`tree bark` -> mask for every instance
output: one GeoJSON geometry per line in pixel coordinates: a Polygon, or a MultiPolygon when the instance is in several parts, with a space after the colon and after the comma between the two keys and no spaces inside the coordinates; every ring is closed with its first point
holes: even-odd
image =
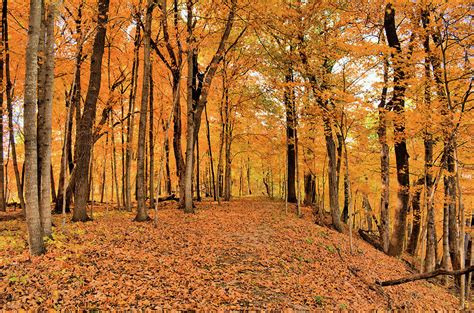
{"type": "Polygon", "coordinates": [[[26,217],[28,233],[29,250],[31,255],[40,255],[45,251],[41,221],[39,202],[38,185],[37,132],[36,118],[37,98],[38,60],[38,48],[40,32],[41,16],[41,0],[30,0],[30,11],[28,35],[28,41],[26,51],[26,62],[24,105],[24,120],[25,156],[26,171],[25,181],[26,191],[25,195],[26,205],[26,217]]]}
{"type": "Polygon", "coordinates": [[[134,47],[134,56],[132,68],[131,89],[130,87],[129,103],[128,114],[130,115],[127,124],[127,141],[126,146],[125,169],[124,195],[125,201],[125,207],[127,211],[132,211],[132,196],[131,173],[132,157],[133,147],[134,125],[135,120],[134,115],[136,96],[138,84],[139,53],[141,37],[141,30],[137,16],[136,21],[137,25],[135,30],[134,47]]]}
{"type": "Polygon", "coordinates": [[[421,228],[421,205],[420,207],[421,196],[425,182],[425,177],[421,177],[416,183],[414,187],[414,193],[412,197],[412,203],[413,223],[411,235],[408,242],[407,248],[407,252],[412,255],[415,255],[418,246],[418,242],[420,234],[421,228]]]}
{"type": "Polygon", "coordinates": [[[380,200],[381,222],[381,236],[383,249],[384,253],[388,253],[390,234],[390,212],[389,207],[390,185],[390,167],[389,169],[390,158],[389,147],[387,141],[387,120],[386,116],[387,112],[385,105],[387,92],[388,74],[388,68],[385,66],[385,83],[382,94],[382,100],[379,106],[379,126],[378,131],[379,141],[381,145],[380,155],[381,165],[381,196],[380,200]]]}
{"type": "Polygon", "coordinates": [[[407,151],[405,127],[405,116],[404,109],[405,103],[404,99],[406,87],[405,80],[404,59],[402,55],[401,46],[398,38],[395,21],[395,10],[390,2],[385,9],[384,25],[386,37],[390,48],[394,50],[392,54],[392,64],[394,72],[394,89],[391,104],[396,115],[394,122],[395,146],[397,177],[399,186],[397,194],[398,199],[395,211],[394,229],[390,239],[389,250],[389,254],[393,256],[400,256],[403,251],[403,247],[406,235],[406,226],[410,188],[409,175],[409,156],[407,151]]]}
{"type": "Polygon", "coordinates": [[[151,61],[150,57],[151,53],[151,39],[152,13],[154,8],[154,4],[153,0],[148,0],[146,11],[144,35],[144,63],[142,92],[140,114],[139,124],[138,139],[137,173],[137,197],[138,203],[137,214],[134,221],[141,222],[146,221],[150,219],[147,212],[146,201],[145,165],[145,145],[147,117],[147,111],[149,103],[150,82],[151,72],[151,61]]]}
{"type": "Polygon", "coordinates": [[[51,210],[51,169],[52,117],[53,83],[54,81],[54,49],[55,39],[54,34],[56,7],[53,0],[46,9],[47,15],[45,29],[46,34],[44,66],[44,86],[39,88],[43,90],[42,98],[39,103],[38,112],[38,152],[40,183],[40,189],[39,200],[41,220],[43,229],[43,235],[52,237],[51,210]]]}
{"type": "MultiPolygon", "coordinates": [[[[424,138],[425,183],[425,202],[427,214],[427,238],[426,247],[425,266],[424,271],[429,272],[434,271],[437,263],[437,242],[435,218],[435,210],[433,201],[428,198],[433,192],[434,185],[433,176],[433,151],[435,143],[430,128],[431,120],[430,116],[431,108],[431,86],[432,82],[430,62],[431,49],[430,48],[430,34],[426,32],[423,42],[424,51],[426,55],[424,62],[425,73],[424,100],[427,114],[424,138]]],[[[429,12],[423,9],[421,17],[422,25],[424,30],[427,31],[429,22],[429,12]]]]}
{"type": "Polygon", "coordinates": [[[154,165],[155,161],[154,156],[154,85],[152,73],[152,65],[150,65],[150,71],[149,94],[149,134],[148,138],[149,146],[149,195],[150,203],[154,203],[153,202],[155,191],[154,184],[154,165]]]}
{"type": "Polygon", "coordinates": [[[296,165],[295,142],[295,132],[296,118],[295,111],[294,90],[291,84],[293,83],[293,70],[290,68],[285,76],[285,81],[287,85],[284,91],[284,101],[286,113],[286,117],[287,155],[287,194],[288,202],[293,203],[297,203],[296,186],[296,165]]]}
{"type": "MultiPolygon", "coordinates": [[[[0,212],[6,212],[5,181],[5,177],[4,150],[4,96],[4,90],[5,92],[4,83],[4,57],[5,51],[4,38],[2,38],[0,42],[0,212]]],[[[4,25],[2,22],[2,34],[4,25]]]]}
{"type": "Polygon", "coordinates": [[[84,111],[78,125],[78,139],[76,149],[77,155],[75,189],[74,193],[75,201],[75,206],[73,214],[73,221],[87,221],[90,219],[87,214],[86,207],[89,194],[88,175],[89,171],[91,151],[94,141],[94,135],[93,128],[96,115],[96,108],[101,84],[102,66],[102,61],[104,52],[106,31],[106,25],[108,21],[109,0],[99,0],[98,5],[98,21],[97,32],[94,40],[91,61],[89,84],[84,106],[84,111]]]}

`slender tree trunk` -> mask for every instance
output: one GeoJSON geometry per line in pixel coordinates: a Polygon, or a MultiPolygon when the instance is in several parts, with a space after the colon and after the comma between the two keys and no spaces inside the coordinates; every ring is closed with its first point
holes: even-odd
{"type": "Polygon", "coordinates": [[[173,149],[175,158],[176,168],[178,179],[179,193],[180,207],[184,208],[185,191],[184,188],[185,164],[182,151],[181,137],[182,137],[181,109],[180,92],[180,87],[181,73],[179,69],[173,73],[173,99],[175,99],[174,111],[173,118],[173,149]]]}
{"type": "Polygon", "coordinates": [[[413,225],[411,235],[408,242],[407,248],[407,252],[413,256],[417,250],[420,232],[421,230],[421,205],[420,207],[421,196],[425,182],[425,177],[422,177],[416,182],[412,199],[413,225]]]}
{"type": "Polygon", "coordinates": [[[150,64],[150,66],[149,101],[149,160],[149,193],[150,203],[152,204],[154,200],[155,189],[154,188],[154,147],[154,84],[152,74],[152,68],[150,64]]]}
{"type": "MultiPolygon", "coordinates": [[[[461,262],[459,250],[459,228],[458,221],[456,200],[457,196],[456,187],[456,178],[455,167],[454,148],[452,143],[447,150],[448,153],[447,158],[447,175],[445,176],[445,180],[447,185],[445,191],[447,192],[445,195],[445,199],[448,210],[449,218],[449,253],[451,261],[452,266],[454,270],[459,270],[461,267],[461,262]]],[[[457,283],[459,284],[459,279],[457,279],[457,283]]]]}
{"type": "Polygon", "coordinates": [[[216,191],[215,175],[214,168],[212,151],[211,142],[211,138],[209,121],[207,109],[207,105],[205,108],[206,127],[207,131],[207,135],[208,151],[210,163],[211,180],[212,188],[212,192],[214,200],[215,201],[217,200],[216,191]]]}
{"type": "Polygon", "coordinates": [[[8,0],[3,0],[2,15],[2,42],[4,43],[5,55],[5,67],[6,89],[6,94],[8,117],[9,139],[11,150],[13,167],[14,171],[18,197],[23,214],[25,214],[25,202],[21,177],[19,169],[16,147],[14,131],[13,118],[13,109],[12,105],[13,99],[13,87],[11,79],[10,70],[10,52],[9,48],[8,25],[8,0]]]}
{"type": "Polygon", "coordinates": [[[86,209],[89,192],[88,178],[91,150],[94,143],[93,127],[96,115],[96,107],[100,89],[102,69],[102,62],[104,51],[106,31],[106,25],[108,21],[109,0],[99,0],[98,21],[97,32],[94,40],[91,61],[89,84],[84,106],[84,111],[78,126],[78,139],[76,149],[77,155],[75,187],[74,198],[75,196],[75,205],[73,215],[73,221],[85,221],[89,220],[86,209]]]}
{"type": "MultiPolygon", "coordinates": [[[[5,51],[4,38],[2,38],[0,42],[0,212],[6,212],[5,182],[5,178],[4,151],[4,98],[4,55],[5,51]]],[[[2,34],[4,25],[2,22],[2,34]]]]}
{"type": "Polygon", "coordinates": [[[199,152],[200,154],[199,147],[199,136],[196,141],[196,193],[197,201],[200,202],[202,201],[201,195],[200,178],[200,157],[199,152]]]}
{"type": "Polygon", "coordinates": [[[54,204],[57,200],[57,198],[55,186],[55,182],[54,175],[53,167],[52,164],[50,168],[51,186],[51,195],[52,201],[54,204]]]}
{"type": "MultiPolygon", "coordinates": [[[[424,137],[425,169],[425,201],[427,216],[427,239],[426,243],[425,272],[430,272],[435,270],[437,259],[437,245],[435,217],[435,210],[433,201],[429,197],[433,192],[433,187],[434,183],[433,178],[433,151],[435,143],[429,126],[431,122],[430,114],[431,108],[431,89],[432,79],[430,63],[430,54],[431,56],[429,34],[427,33],[424,38],[423,45],[426,56],[424,61],[425,75],[424,98],[427,115],[424,137]]],[[[429,14],[427,10],[423,10],[421,18],[424,30],[427,30],[429,21],[429,14]]]]}
{"type": "Polygon", "coordinates": [[[144,34],[144,63],[143,78],[142,93],[140,113],[138,139],[137,173],[137,195],[138,205],[137,214],[134,220],[140,222],[149,220],[146,204],[146,194],[145,171],[145,145],[147,117],[147,111],[149,103],[151,68],[151,38],[152,14],[154,7],[154,2],[151,0],[147,1],[146,18],[144,34]]]}
{"type": "Polygon", "coordinates": [[[195,43],[193,32],[193,4],[191,0],[187,0],[187,4],[188,20],[187,24],[188,36],[188,42],[187,61],[188,65],[187,94],[187,124],[186,147],[186,153],[185,174],[184,181],[185,193],[180,198],[184,195],[184,209],[185,213],[194,213],[192,194],[193,164],[194,143],[195,141],[194,137],[195,127],[194,123],[195,119],[194,90],[193,80],[195,75],[194,70],[194,57],[196,52],[194,47],[195,43]]]}
{"type": "Polygon", "coordinates": [[[129,100],[129,105],[128,112],[129,116],[127,126],[127,140],[126,149],[125,172],[125,207],[127,211],[132,211],[132,200],[131,171],[133,146],[134,126],[134,115],[136,96],[138,84],[138,78],[139,56],[140,45],[141,35],[139,23],[140,22],[136,21],[136,29],[134,41],[134,58],[132,68],[132,77],[130,93],[129,100]]]}
{"type": "Polygon", "coordinates": [[[287,193],[288,202],[293,203],[297,203],[296,186],[296,174],[295,141],[295,128],[296,118],[295,114],[294,90],[291,84],[293,83],[293,71],[290,67],[288,70],[288,74],[285,75],[285,81],[288,86],[285,87],[284,96],[284,100],[286,112],[286,125],[287,147],[287,189],[286,187],[287,193]]]}
{"type": "Polygon", "coordinates": [[[112,150],[113,156],[111,162],[111,168],[113,177],[115,184],[115,188],[116,200],[118,208],[121,208],[121,199],[119,191],[119,184],[117,174],[117,162],[116,151],[115,138],[115,134],[112,128],[113,124],[113,120],[111,117],[110,121],[112,132],[111,130],[112,150]]]}
{"type": "MultiPolygon", "coordinates": [[[[107,133],[106,136],[106,140],[104,148],[102,167],[101,183],[100,190],[100,203],[104,202],[105,191],[106,179],[106,172],[107,158],[109,143],[109,133],[107,133]]],[[[112,191],[113,189],[113,185],[114,183],[112,179],[112,181],[112,191]]]]}
{"type": "Polygon", "coordinates": [[[30,11],[28,37],[28,41],[26,51],[26,63],[24,105],[24,123],[26,178],[25,180],[26,190],[25,198],[26,202],[26,217],[28,232],[28,238],[30,254],[37,255],[44,253],[45,249],[43,239],[43,231],[41,221],[38,190],[37,135],[36,115],[37,99],[38,57],[38,49],[41,19],[41,0],[30,0],[30,11]]]}
{"type": "Polygon", "coordinates": [[[54,51],[55,40],[54,33],[56,8],[54,1],[48,5],[47,10],[46,26],[45,59],[43,97],[41,105],[38,109],[38,148],[39,158],[40,187],[39,202],[41,219],[43,230],[43,234],[50,237],[52,235],[51,212],[51,170],[52,115],[53,86],[54,78],[54,51]]]}

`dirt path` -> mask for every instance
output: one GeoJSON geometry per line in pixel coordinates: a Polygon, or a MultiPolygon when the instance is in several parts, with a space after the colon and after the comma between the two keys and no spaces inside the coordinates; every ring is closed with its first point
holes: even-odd
{"type": "MultiPolygon", "coordinates": [[[[375,250],[362,241],[355,240],[356,254],[350,257],[347,237],[311,223],[309,211],[305,211],[306,219],[299,219],[282,211],[282,204],[271,202],[239,201],[218,206],[208,203],[200,204],[197,215],[186,215],[174,208],[163,208],[159,213],[159,226],[155,229],[151,223],[140,224],[131,222],[133,215],[129,213],[102,210],[95,214],[95,221],[84,224],[68,224],[65,236],[57,233],[56,240],[48,243],[48,254],[29,261],[24,244],[10,244],[0,254],[0,307],[7,309],[40,307],[67,308],[177,308],[181,309],[244,308],[286,308],[313,310],[318,308],[335,309],[356,309],[387,308],[389,303],[394,308],[455,308],[457,300],[441,288],[425,282],[418,282],[384,289],[386,296],[371,285],[376,279],[387,279],[406,275],[407,271],[402,263],[375,250]],[[348,265],[357,269],[356,276],[348,270],[348,265]]],[[[9,227],[19,229],[20,221],[8,221],[0,225],[5,231],[0,233],[0,239],[17,238],[17,242],[24,242],[23,225],[19,231],[8,231],[9,227]]]]}

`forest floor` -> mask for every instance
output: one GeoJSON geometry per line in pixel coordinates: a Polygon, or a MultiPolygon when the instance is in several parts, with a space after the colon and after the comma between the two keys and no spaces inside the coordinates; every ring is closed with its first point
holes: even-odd
{"type": "Polygon", "coordinates": [[[7,310],[24,308],[83,309],[119,309],[142,308],[169,309],[283,309],[302,311],[321,309],[351,310],[388,309],[456,309],[459,301],[444,288],[426,281],[420,281],[393,287],[380,287],[374,284],[376,280],[394,279],[410,274],[405,264],[400,260],[386,256],[358,238],[354,238],[354,254],[350,254],[348,236],[312,223],[310,209],[303,209],[303,219],[285,212],[283,203],[265,201],[238,200],[220,205],[209,202],[197,204],[197,214],[187,215],[176,209],[175,204],[165,204],[160,207],[157,228],[151,223],[133,223],[133,213],[115,210],[105,205],[94,211],[94,222],[73,224],[68,222],[65,228],[61,230],[61,216],[55,216],[54,240],[47,240],[47,254],[32,258],[28,257],[25,223],[13,212],[0,215],[0,307],[7,310]]]}

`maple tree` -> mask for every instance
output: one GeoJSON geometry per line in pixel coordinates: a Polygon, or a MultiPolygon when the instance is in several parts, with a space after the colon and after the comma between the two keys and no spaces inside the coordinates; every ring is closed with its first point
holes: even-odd
{"type": "MultiPolygon", "coordinates": [[[[268,216],[285,213],[277,225],[294,229],[295,234],[284,229],[278,235],[297,239],[299,235],[321,230],[309,222],[337,230],[329,236],[342,242],[348,236],[346,252],[338,255],[360,264],[356,248],[365,240],[389,256],[406,259],[424,277],[440,277],[449,285],[448,273],[456,273],[454,281],[463,308],[470,304],[471,275],[467,269],[474,264],[472,243],[473,159],[473,131],[472,6],[462,1],[434,1],[220,0],[111,0],[30,0],[28,6],[16,1],[2,0],[0,55],[0,240],[6,239],[6,253],[0,251],[0,273],[13,270],[8,253],[17,237],[28,238],[28,251],[44,263],[61,256],[59,246],[81,229],[105,231],[110,223],[117,237],[121,226],[133,228],[132,240],[150,240],[149,249],[162,249],[173,238],[188,238],[194,249],[199,249],[199,235],[208,220],[213,234],[205,239],[214,241],[219,223],[236,236],[246,236],[231,225],[233,218],[240,226],[248,216],[250,227],[277,227],[268,216]],[[153,229],[124,221],[133,217],[135,222],[153,221],[153,229]],[[142,227],[150,233],[138,231],[142,227]]],[[[242,291],[213,297],[201,295],[203,303],[235,303],[242,291]]],[[[274,300],[280,306],[301,302],[309,293],[302,293],[290,299],[274,300]]],[[[77,249],[89,253],[93,246],[84,239],[74,240],[77,249]]],[[[380,276],[386,280],[393,280],[401,267],[397,262],[393,271],[380,276]]],[[[377,297],[404,297],[399,289],[389,295],[379,289],[377,297]]],[[[375,277],[344,268],[363,281],[375,277]]],[[[371,259],[395,260],[370,251],[371,259]]],[[[420,300],[420,307],[442,304],[420,300]]],[[[252,233],[260,244],[267,243],[261,235],[252,233]]],[[[262,252],[262,262],[276,263],[262,252]]],[[[199,253],[199,258],[210,261],[211,255],[199,253]]],[[[308,266],[304,275],[317,275],[308,266]]],[[[223,243],[215,249],[232,250],[223,243]]],[[[182,250],[173,257],[187,258],[182,250]]],[[[203,272],[194,273],[201,284],[203,272]]],[[[0,297],[6,307],[9,300],[0,297]]],[[[262,301],[272,301],[268,294],[262,301]]],[[[35,269],[29,265],[20,270],[35,269]]]]}

